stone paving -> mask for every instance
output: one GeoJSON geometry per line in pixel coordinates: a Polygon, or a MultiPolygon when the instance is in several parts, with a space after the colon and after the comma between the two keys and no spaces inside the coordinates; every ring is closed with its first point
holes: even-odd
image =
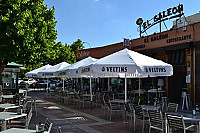
{"type": "MultiPolygon", "coordinates": [[[[44,91],[30,91],[32,92],[28,92],[28,96],[34,97],[37,98],[37,105],[36,103],[37,109],[37,117],[35,113],[34,114],[31,121],[31,122],[29,126],[30,129],[35,129],[35,125],[39,123],[40,122],[44,122],[46,118],[49,118],[52,123],[53,121],[52,133],[56,133],[57,130],[60,126],[64,133],[113,133],[127,133],[134,132],[138,133],[141,132],[141,127],[142,127],[141,123],[137,120],[136,126],[137,128],[135,132],[133,128],[130,128],[129,123],[124,123],[122,117],[112,117],[112,122],[108,119],[103,117],[103,109],[100,108],[102,107],[94,108],[91,110],[89,105],[87,106],[83,109],[76,107],[73,105],[68,105],[60,102],[56,96],[52,96],[48,97],[45,93],[44,91]]],[[[145,131],[146,132],[148,132],[148,126],[145,131]]]]}

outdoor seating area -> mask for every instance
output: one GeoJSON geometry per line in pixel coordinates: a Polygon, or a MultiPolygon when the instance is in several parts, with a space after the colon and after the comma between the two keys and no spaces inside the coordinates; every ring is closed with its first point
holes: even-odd
{"type": "MultiPolygon", "coordinates": [[[[2,132],[36,132],[36,130],[31,130],[29,131],[29,125],[33,116],[37,116],[36,103],[36,101],[31,97],[27,95],[27,90],[23,90],[23,92],[21,93],[17,93],[14,95],[11,93],[5,93],[1,92],[1,99],[2,99],[0,103],[0,131],[2,132]]],[[[50,133],[52,125],[52,123],[50,123],[48,119],[45,122],[44,126],[46,131],[50,133]]]]}
{"type": "MultiPolygon", "coordinates": [[[[60,121],[64,121],[60,118],[53,117],[50,115],[46,115],[50,117],[49,118],[45,116],[41,121],[36,120],[41,116],[48,112],[41,111],[41,109],[45,109],[45,104],[39,103],[39,101],[44,100],[54,105],[49,106],[49,108],[52,107],[66,108],[70,111],[76,112],[75,110],[80,112],[84,112],[83,115],[88,114],[83,120],[91,119],[90,116],[91,115],[97,119],[96,117],[102,121],[104,121],[100,127],[104,127],[105,129],[100,128],[91,124],[90,127],[101,132],[106,132],[113,131],[106,125],[122,125],[115,128],[122,131],[131,132],[154,132],[159,131],[168,133],[169,132],[184,132],[186,131],[199,132],[199,125],[200,117],[199,112],[193,114],[192,110],[182,110],[181,104],[173,103],[167,97],[163,102],[163,98],[159,99],[155,99],[157,104],[153,102],[148,103],[147,100],[145,104],[141,103],[137,95],[133,96],[128,94],[125,102],[124,97],[120,97],[112,96],[117,94],[117,92],[105,92],[95,91],[91,94],[88,94],[87,91],[76,91],[76,89],[68,88],[56,87],[55,91],[51,92],[49,91],[45,91],[45,89],[36,91],[30,89],[28,92],[14,95],[12,99],[8,101],[1,100],[3,101],[0,105],[1,110],[0,114],[1,126],[1,132],[6,133],[13,132],[36,132],[36,130],[42,130],[46,132],[66,132],[72,130],[71,128],[65,128],[66,124],[59,125],[60,121]]],[[[65,120],[70,119],[74,117],[64,117],[65,120]]],[[[77,122],[73,124],[80,125],[77,122]]],[[[66,113],[62,113],[63,117],[66,113]]],[[[46,90],[50,90],[47,87],[46,90]]]]}
{"type": "Polygon", "coordinates": [[[165,97],[165,101],[162,101],[162,97],[160,100],[156,99],[158,104],[151,103],[145,102],[148,104],[141,104],[138,99],[134,96],[132,97],[128,95],[125,103],[125,99],[121,99],[115,98],[112,94],[105,92],[93,92],[92,96],[91,94],[84,93],[80,91],[74,91],[73,89],[69,88],[63,90],[63,88],[57,88],[54,92],[54,94],[50,93],[49,95],[47,91],[46,99],[53,101],[52,97],[59,103],[66,106],[80,111],[93,110],[97,110],[103,113],[99,116],[111,122],[121,121],[121,124],[124,124],[125,126],[129,125],[130,130],[138,132],[155,132],[156,130],[164,132],[173,132],[179,130],[189,130],[189,128],[185,126],[191,123],[190,130],[199,133],[199,127],[198,123],[200,120],[200,115],[193,115],[191,110],[182,110],[181,105],[176,103],[172,103],[169,99],[165,97]],[[187,124],[183,125],[184,128],[180,128],[176,129],[178,127],[174,127],[171,123],[173,118],[168,118],[169,115],[173,117],[177,116],[182,117],[182,122],[186,121],[187,124]],[[85,100],[84,96],[88,96],[85,100]],[[135,125],[142,125],[139,127],[135,125]]]}
{"type": "MultiPolygon", "coordinates": [[[[103,126],[118,122],[117,123],[126,126],[132,132],[154,132],[157,130],[167,133],[178,129],[188,130],[187,125],[191,123],[190,129],[196,132],[199,132],[199,125],[200,117],[195,113],[195,118],[192,114],[192,106],[188,102],[189,100],[186,93],[182,93],[182,101],[178,103],[171,100],[168,96],[165,86],[167,77],[173,75],[173,66],[162,61],[151,58],[130,50],[125,49],[97,60],[91,57],[86,58],[71,65],[65,62],[63,62],[53,66],[47,65],[26,73],[27,78],[43,79],[41,80],[46,84],[39,90],[35,90],[36,86],[32,85],[24,89],[26,93],[14,95],[10,94],[2,95],[2,101],[6,103],[7,107],[2,106],[2,112],[13,111],[15,107],[17,112],[21,111],[22,116],[18,117],[14,120],[9,121],[7,125],[3,121],[2,126],[2,130],[13,130],[17,127],[28,129],[32,117],[38,117],[38,115],[45,115],[42,110],[48,111],[48,109],[58,109],[55,106],[45,107],[45,105],[39,105],[39,114],[37,102],[41,100],[53,104],[57,104],[63,108],[66,108],[72,114],[64,114],[56,113],[57,116],[47,115],[44,124],[38,123],[29,130],[40,130],[48,132],[55,131],[61,132],[66,130],[64,125],[60,126],[58,121],[63,120],[63,121],[71,119],[80,119],[86,122],[90,116],[91,115],[97,117],[103,121],[103,126]],[[183,122],[183,128],[175,129],[178,127],[173,127],[172,115],[180,116],[183,122]],[[86,113],[81,113],[82,115],[86,115],[88,118],[83,118],[75,115],[77,111],[86,113]],[[33,94],[37,97],[30,97],[26,94],[33,94]],[[68,117],[68,115],[72,115],[74,113],[75,116],[68,117]],[[24,115],[26,119],[21,119],[24,115]],[[145,60],[141,60],[142,57],[145,60]],[[9,105],[13,103],[15,105],[9,105]],[[188,121],[185,124],[184,121],[188,121]]],[[[97,130],[99,128],[97,124],[96,126],[97,130]]],[[[124,128],[119,129],[124,131],[124,128]]],[[[73,126],[79,126],[79,124],[75,125],[73,126]]]]}

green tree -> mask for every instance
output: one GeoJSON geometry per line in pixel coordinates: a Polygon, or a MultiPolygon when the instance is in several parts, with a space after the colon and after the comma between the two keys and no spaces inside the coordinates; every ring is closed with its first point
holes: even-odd
{"type": "Polygon", "coordinates": [[[62,42],[59,42],[53,47],[54,51],[56,54],[54,55],[48,60],[49,64],[54,65],[64,61],[69,63],[72,64],[76,62],[76,58],[75,53],[76,50],[83,49],[84,47],[84,46],[81,40],[79,39],[76,41],[72,43],[74,44],[68,45],[67,43],[63,46],[62,42]]]}
{"type": "Polygon", "coordinates": [[[74,43],[70,45],[72,46],[70,46],[72,50],[72,51],[76,52],[74,51],[82,49],[84,48],[83,42],[79,39],[77,41],[73,42],[74,43]]]}
{"type": "Polygon", "coordinates": [[[70,63],[70,64],[74,63],[73,55],[72,54],[72,50],[70,46],[69,44],[68,46],[67,42],[64,47],[62,43],[63,42],[59,42],[53,47],[55,48],[53,48],[56,54],[54,56],[53,55],[51,59],[50,57],[48,61],[49,63],[49,64],[53,65],[57,64],[61,62],[65,62],[63,61],[70,63]]]}
{"type": "MultiPolygon", "coordinates": [[[[30,70],[45,64],[47,59],[55,57],[56,52],[53,50],[55,43],[57,33],[55,29],[56,23],[54,15],[55,10],[54,7],[48,10],[46,5],[44,5],[44,0],[0,0],[0,31],[1,29],[0,36],[0,73],[2,72],[7,63],[13,61],[22,64],[24,64],[27,69],[30,70]]],[[[0,83],[2,78],[0,77],[0,83]]]]}

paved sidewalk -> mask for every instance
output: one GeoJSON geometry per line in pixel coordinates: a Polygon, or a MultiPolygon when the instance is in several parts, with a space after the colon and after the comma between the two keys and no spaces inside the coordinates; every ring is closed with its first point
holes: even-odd
{"type": "MultiPolygon", "coordinates": [[[[52,133],[56,133],[56,131],[60,126],[64,133],[130,133],[134,132],[136,133],[140,133],[141,131],[142,126],[140,121],[137,121],[136,127],[136,131],[134,131],[133,126],[131,129],[129,123],[124,123],[122,117],[121,118],[119,113],[119,115],[115,114],[119,117],[112,117],[112,122],[109,121],[109,119],[103,117],[103,110],[101,107],[90,109],[90,106],[87,106],[83,109],[81,109],[72,105],[68,105],[60,102],[58,98],[54,96],[52,96],[48,97],[45,93],[44,91],[30,91],[32,92],[28,92],[28,96],[32,97],[37,98],[37,116],[33,115],[29,128],[31,129],[35,129],[35,125],[39,123],[40,122],[44,122],[46,118],[49,118],[52,123],[53,121],[52,133]]],[[[147,127],[145,132],[148,132],[148,127],[147,127]]]]}

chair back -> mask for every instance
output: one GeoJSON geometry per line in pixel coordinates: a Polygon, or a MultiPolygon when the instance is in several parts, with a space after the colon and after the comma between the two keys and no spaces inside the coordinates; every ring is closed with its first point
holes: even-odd
{"type": "Polygon", "coordinates": [[[151,126],[154,125],[161,125],[159,126],[163,127],[163,120],[162,113],[154,110],[148,110],[149,120],[151,126]]]}
{"type": "Polygon", "coordinates": [[[20,96],[16,94],[13,96],[13,103],[19,105],[20,103],[20,96]]]}
{"type": "Polygon", "coordinates": [[[173,115],[169,114],[166,114],[167,119],[168,127],[174,129],[178,129],[181,130],[179,129],[185,130],[185,124],[182,116],[173,115]]]}
{"type": "Polygon", "coordinates": [[[133,109],[133,104],[129,102],[130,103],[126,103],[125,106],[125,111],[128,113],[133,113],[134,107],[133,109]]]}
{"type": "Polygon", "coordinates": [[[32,108],[30,108],[26,121],[26,128],[28,129],[29,124],[31,120],[33,114],[32,113],[32,108]]]}
{"type": "Polygon", "coordinates": [[[104,106],[108,106],[109,105],[108,100],[108,96],[107,98],[105,93],[104,92],[102,99],[103,104],[104,106]]]}
{"type": "Polygon", "coordinates": [[[178,104],[176,103],[168,103],[167,112],[177,112],[178,106],[178,104]]]}
{"type": "Polygon", "coordinates": [[[50,133],[53,123],[51,122],[49,122],[51,121],[47,118],[44,124],[44,131],[48,131],[46,132],[50,133]]]}
{"type": "Polygon", "coordinates": [[[138,105],[140,105],[141,100],[142,99],[138,97],[138,98],[133,97],[135,98],[132,100],[133,104],[138,105]]]}
{"type": "Polygon", "coordinates": [[[141,105],[135,105],[134,108],[134,112],[135,116],[139,119],[143,119],[144,115],[141,105]]]}
{"type": "Polygon", "coordinates": [[[2,102],[3,98],[3,94],[4,93],[0,92],[0,104],[2,102]]]}
{"type": "Polygon", "coordinates": [[[61,127],[60,126],[57,130],[57,133],[62,133],[61,127]]]}

